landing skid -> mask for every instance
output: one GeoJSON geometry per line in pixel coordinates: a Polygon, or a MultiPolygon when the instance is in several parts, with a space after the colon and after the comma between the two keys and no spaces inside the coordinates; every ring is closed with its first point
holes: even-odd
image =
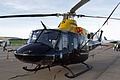
{"type": "Polygon", "coordinates": [[[72,72],[71,69],[70,69],[66,66],[61,66],[67,69],[69,72],[70,70],[70,73],[73,75],[69,75],[69,73],[65,73],[65,76],[69,78],[74,78],[90,70],[93,68],[92,66],[85,63],[81,63],[83,64],[88,68],[80,72],[75,74],[75,73],[72,72]]]}
{"type": "Polygon", "coordinates": [[[43,67],[40,66],[42,65],[39,65],[37,66],[36,67],[32,69],[28,69],[27,67],[23,67],[24,70],[33,72],[34,70],[35,72],[35,73],[39,70],[43,69],[48,68],[50,72],[50,67],[51,67],[53,66],[48,66],[50,65],[43,67]]]}
{"type": "MultiPolygon", "coordinates": [[[[86,69],[80,72],[75,74],[76,73],[73,73],[71,69],[70,70],[67,66],[61,65],[61,66],[67,69],[72,75],[69,75],[69,73],[65,73],[65,76],[69,78],[74,78],[92,69],[93,67],[92,66],[85,63],[81,63],[84,64],[86,67],[86,69]]],[[[37,65],[35,68],[31,69],[27,68],[28,67],[23,67],[24,70],[32,72],[35,71],[34,73],[35,73],[39,70],[43,69],[48,68],[50,72],[50,67],[53,67],[53,65],[51,66],[47,65],[49,66],[41,67],[41,65],[37,65]]],[[[61,71],[60,69],[59,73],[61,71]]],[[[56,76],[56,75],[55,74],[55,76],[56,76]]]]}

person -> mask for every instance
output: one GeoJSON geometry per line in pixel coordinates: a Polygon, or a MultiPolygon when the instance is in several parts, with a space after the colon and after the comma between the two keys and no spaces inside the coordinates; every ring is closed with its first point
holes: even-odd
{"type": "Polygon", "coordinates": [[[117,52],[118,51],[120,51],[120,44],[118,44],[117,52]]]}
{"type": "Polygon", "coordinates": [[[114,50],[115,52],[116,50],[116,45],[118,44],[114,44],[113,48],[114,50]]]}
{"type": "Polygon", "coordinates": [[[7,43],[7,41],[4,41],[3,46],[3,51],[8,50],[6,49],[7,43]]]}

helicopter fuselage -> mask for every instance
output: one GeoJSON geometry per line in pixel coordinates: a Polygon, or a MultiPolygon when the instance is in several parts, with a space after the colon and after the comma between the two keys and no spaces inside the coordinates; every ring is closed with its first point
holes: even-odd
{"type": "Polygon", "coordinates": [[[58,29],[47,29],[45,25],[44,25],[42,21],[41,22],[44,28],[44,29],[37,30],[33,31],[27,43],[23,46],[17,49],[14,54],[16,58],[24,62],[29,63],[36,64],[37,66],[33,69],[28,69],[27,67],[23,67],[24,70],[29,71],[37,71],[48,67],[50,72],[50,67],[57,65],[59,65],[69,70],[72,75],[71,76],[67,73],[64,75],[69,78],[73,78],[78,76],[92,69],[92,66],[88,65],[85,63],[83,62],[86,61],[88,59],[89,55],[89,51],[92,50],[101,44],[102,30],[101,33],[97,38],[98,39],[94,40],[95,35],[99,35],[97,34],[106,23],[109,19],[113,19],[120,20],[120,19],[116,18],[110,18],[113,13],[119,5],[120,3],[115,7],[111,14],[107,17],[88,16],[78,14],[77,16],[76,11],[78,9],[86,3],[90,1],[91,0],[81,0],[73,7],[72,7],[68,13],[62,14],[57,13],[53,14],[28,14],[16,15],[12,15],[0,16],[0,18],[7,18],[26,17],[40,17],[55,16],[60,17],[58,16],[63,16],[63,20],[62,21],[58,27],[58,29]],[[81,27],[79,27],[74,19],[75,16],[79,17],[83,17],[100,18],[107,18],[106,20],[100,28],[94,33],[87,33],[89,32],[85,29],[81,27]],[[83,64],[88,68],[84,70],[83,71],[76,74],[73,73],[67,66],[67,65],[71,64],[75,64],[77,63],[81,63],[83,64]]]}
{"type": "Polygon", "coordinates": [[[41,30],[37,30],[33,31],[33,32],[30,37],[27,43],[28,44],[26,44],[20,48],[15,52],[15,57],[20,60],[24,62],[37,64],[38,65],[65,65],[79,63],[83,62],[88,59],[89,48],[88,45],[84,46],[85,47],[81,49],[88,39],[84,36],[79,34],[67,31],[58,30],[54,29],[45,29],[41,30]]]}

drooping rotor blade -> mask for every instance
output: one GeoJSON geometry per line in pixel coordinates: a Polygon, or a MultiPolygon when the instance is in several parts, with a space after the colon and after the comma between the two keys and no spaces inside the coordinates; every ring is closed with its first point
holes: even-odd
{"type": "Polygon", "coordinates": [[[70,13],[75,13],[76,10],[89,1],[91,0],[82,0],[74,6],[70,11],[70,13]]]}
{"type": "MultiPolygon", "coordinates": [[[[75,15],[78,17],[82,17],[95,18],[106,18],[108,17],[98,16],[92,16],[80,15],[75,15]]],[[[120,18],[110,18],[108,19],[120,20],[120,18]]]]}
{"type": "Polygon", "coordinates": [[[59,14],[57,13],[55,14],[28,14],[16,15],[12,15],[0,16],[0,18],[11,18],[24,17],[41,17],[54,16],[61,16],[63,14],[59,14]]]}
{"type": "MultiPolygon", "coordinates": [[[[120,1],[110,14],[105,21],[101,27],[95,32],[93,36],[90,37],[93,37],[100,31],[110,18],[119,5],[120,3],[120,1]]],[[[89,41],[90,43],[90,39],[82,46],[81,50],[82,49],[86,46],[89,41]]]]}
{"type": "Polygon", "coordinates": [[[116,7],[115,7],[111,13],[107,18],[106,20],[101,27],[101,28],[105,25],[112,15],[117,8],[119,6],[120,2],[119,2],[116,7]]]}

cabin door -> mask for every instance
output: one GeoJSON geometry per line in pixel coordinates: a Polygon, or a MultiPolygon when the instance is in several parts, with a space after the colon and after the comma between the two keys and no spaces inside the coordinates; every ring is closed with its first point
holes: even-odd
{"type": "Polygon", "coordinates": [[[75,55],[79,53],[78,48],[78,43],[79,45],[78,41],[78,37],[77,34],[70,34],[69,37],[69,61],[73,63],[76,62],[77,59],[78,61],[78,57],[75,55]]]}

